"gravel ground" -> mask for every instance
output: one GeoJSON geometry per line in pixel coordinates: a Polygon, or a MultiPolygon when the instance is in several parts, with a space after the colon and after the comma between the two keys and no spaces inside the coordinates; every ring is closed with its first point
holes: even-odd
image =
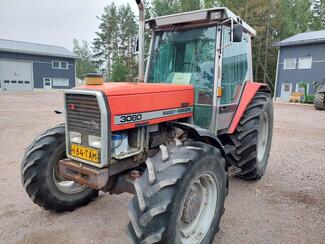
{"type": "MultiPolygon", "coordinates": [[[[258,182],[244,182],[238,179],[230,178],[230,192],[226,202],[226,212],[222,219],[220,230],[215,239],[215,243],[325,243],[325,112],[315,110],[310,106],[304,106],[284,104],[275,104],[275,126],[272,150],[266,175],[258,182]]],[[[25,148],[38,133],[63,121],[63,116],[54,115],[53,111],[62,107],[63,96],[60,92],[50,93],[0,93],[0,179],[1,183],[0,198],[0,243],[44,243],[48,244],[61,243],[129,243],[124,232],[124,226],[128,223],[127,204],[131,196],[127,194],[115,195],[104,194],[87,206],[68,213],[58,214],[43,210],[31,202],[21,185],[20,176],[20,164],[25,148]]]]}

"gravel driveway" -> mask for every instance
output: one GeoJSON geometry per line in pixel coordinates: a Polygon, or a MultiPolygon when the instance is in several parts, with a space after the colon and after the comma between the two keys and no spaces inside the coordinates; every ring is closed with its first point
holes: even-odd
{"type": "MultiPolygon", "coordinates": [[[[226,201],[226,211],[221,223],[220,230],[215,239],[215,243],[325,243],[325,111],[316,111],[310,106],[275,104],[275,126],[272,150],[266,175],[258,182],[244,182],[235,178],[230,178],[230,192],[226,201]]],[[[118,244],[129,243],[124,232],[124,226],[128,223],[127,208],[128,200],[132,197],[128,194],[116,195],[104,194],[87,206],[68,213],[58,214],[43,210],[31,202],[21,185],[20,176],[20,164],[25,148],[38,133],[63,121],[63,117],[53,113],[54,110],[62,108],[63,94],[58,92],[48,93],[0,93],[0,180],[1,184],[0,197],[0,243],[44,243],[48,244],[61,243],[114,243],[118,244]]]]}

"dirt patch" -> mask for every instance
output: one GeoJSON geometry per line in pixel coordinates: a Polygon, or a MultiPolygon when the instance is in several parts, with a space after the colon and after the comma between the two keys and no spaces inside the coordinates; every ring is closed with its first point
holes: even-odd
{"type": "Polygon", "coordinates": [[[64,244],[69,243],[71,244],[78,243],[76,239],[75,241],[67,231],[54,231],[54,232],[46,230],[38,229],[39,230],[35,230],[35,232],[28,233],[24,235],[23,239],[17,241],[17,244],[38,244],[42,243],[53,244],[64,244]]]}

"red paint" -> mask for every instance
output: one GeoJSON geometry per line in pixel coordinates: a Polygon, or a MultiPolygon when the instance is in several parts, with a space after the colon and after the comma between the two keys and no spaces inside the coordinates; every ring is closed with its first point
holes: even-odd
{"type": "Polygon", "coordinates": [[[244,90],[242,94],[241,99],[236,112],[233,119],[228,132],[229,134],[233,134],[235,131],[247,107],[257,92],[259,90],[262,88],[266,88],[267,86],[266,84],[253,82],[247,82],[244,88],[244,90]]]}
{"type": "Polygon", "coordinates": [[[111,130],[116,131],[135,128],[136,124],[148,122],[150,125],[182,118],[192,117],[192,113],[178,115],[145,121],[121,125],[115,125],[114,121],[114,117],[118,115],[164,110],[178,108],[182,107],[182,104],[187,103],[189,107],[194,105],[194,90],[193,86],[189,85],[161,84],[139,83],[125,83],[117,82],[115,83],[105,83],[102,85],[87,85],[76,88],[79,89],[100,90],[104,92],[107,98],[111,113],[111,130]]]}

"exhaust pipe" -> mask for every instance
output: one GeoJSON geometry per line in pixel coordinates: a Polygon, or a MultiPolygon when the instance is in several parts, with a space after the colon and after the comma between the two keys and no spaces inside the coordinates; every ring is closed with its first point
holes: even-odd
{"type": "Polygon", "coordinates": [[[136,0],[139,10],[139,49],[138,54],[139,52],[139,57],[138,64],[139,62],[138,71],[138,79],[140,83],[142,82],[143,84],[144,80],[144,41],[145,37],[144,34],[145,16],[145,9],[144,4],[142,0],[136,0]]]}

